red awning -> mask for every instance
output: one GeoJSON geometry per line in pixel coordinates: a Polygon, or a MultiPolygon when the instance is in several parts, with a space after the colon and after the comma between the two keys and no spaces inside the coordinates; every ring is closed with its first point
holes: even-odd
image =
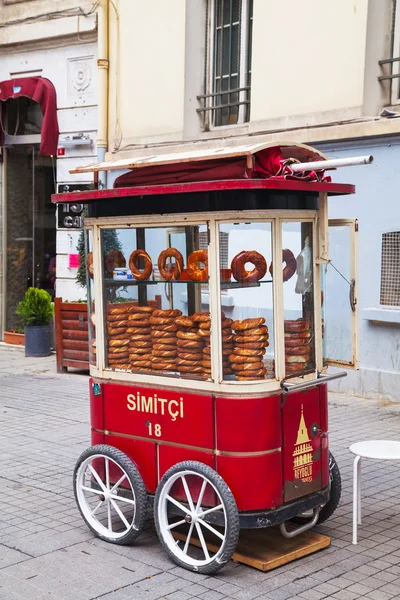
{"type": "MultiPolygon", "coordinates": [[[[10,99],[15,99],[22,96],[27,97],[40,104],[43,115],[43,122],[41,130],[41,138],[40,153],[44,155],[56,155],[57,151],[59,131],[57,116],[57,104],[56,91],[54,86],[48,79],[41,77],[28,77],[9,80],[0,82],[0,101],[5,102],[10,99]]],[[[0,145],[3,145],[3,132],[1,127],[0,134],[0,145]]],[[[4,103],[2,106],[2,115],[5,116],[4,103]]]]}

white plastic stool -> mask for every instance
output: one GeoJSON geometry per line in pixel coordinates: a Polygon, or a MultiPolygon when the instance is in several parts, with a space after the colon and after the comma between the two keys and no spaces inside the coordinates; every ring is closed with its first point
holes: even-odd
{"type": "Polygon", "coordinates": [[[352,543],[357,545],[357,524],[361,524],[361,458],[367,458],[381,460],[400,460],[400,442],[396,441],[378,440],[372,440],[355,443],[350,447],[350,451],[355,455],[353,471],[353,538],[352,543]]]}

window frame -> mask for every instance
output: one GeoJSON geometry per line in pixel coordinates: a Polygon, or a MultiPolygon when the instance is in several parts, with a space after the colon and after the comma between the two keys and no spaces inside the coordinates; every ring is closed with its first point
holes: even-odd
{"type": "MultiPolygon", "coordinates": [[[[400,58],[400,1],[398,0],[393,7],[394,12],[392,21],[393,33],[392,31],[393,46],[391,49],[391,59],[396,59],[400,58]]],[[[391,79],[390,94],[390,101],[392,106],[400,104],[400,76],[395,78],[391,79]]],[[[392,63],[391,75],[400,75],[400,60],[394,60],[392,63]]]]}
{"type": "MultiPolygon", "coordinates": [[[[207,10],[208,14],[206,33],[206,57],[205,80],[205,94],[197,98],[204,103],[204,108],[197,109],[204,114],[204,130],[211,130],[225,128],[237,127],[250,122],[251,92],[251,85],[248,90],[240,88],[246,88],[251,77],[251,61],[249,57],[251,50],[249,46],[250,30],[253,20],[253,12],[250,17],[250,5],[253,6],[253,0],[240,0],[239,44],[238,48],[239,56],[238,89],[238,104],[232,104],[238,107],[238,114],[237,123],[215,125],[216,113],[220,109],[214,103],[214,94],[223,95],[233,94],[230,92],[216,92],[215,80],[216,38],[216,30],[215,15],[217,3],[225,0],[208,0],[207,10]]],[[[228,77],[233,77],[231,72],[228,77]]],[[[221,72],[221,82],[223,77],[221,72]]]]}

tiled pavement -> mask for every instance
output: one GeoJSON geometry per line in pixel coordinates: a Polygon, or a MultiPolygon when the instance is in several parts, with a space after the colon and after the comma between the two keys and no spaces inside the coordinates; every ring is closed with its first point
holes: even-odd
{"type": "Polygon", "coordinates": [[[231,562],[217,576],[210,577],[194,574],[174,566],[164,554],[149,522],[148,528],[133,547],[112,546],[93,537],[78,514],[72,491],[72,472],[77,457],[89,444],[88,379],[83,375],[55,375],[54,359],[25,359],[22,352],[0,347],[0,600],[26,599],[103,600],[188,600],[194,598],[209,600],[295,599],[318,600],[327,598],[385,600],[400,598],[400,472],[397,462],[363,462],[363,523],[359,531],[360,544],[351,545],[351,512],[352,460],[348,448],[352,442],[370,438],[400,439],[400,405],[330,394],[330,426],[331,446],[341,470],[344,489],[340,506],[333,518],[318,530],[332,537],[329,549],[267,573],[263,573],[231,562]]]}

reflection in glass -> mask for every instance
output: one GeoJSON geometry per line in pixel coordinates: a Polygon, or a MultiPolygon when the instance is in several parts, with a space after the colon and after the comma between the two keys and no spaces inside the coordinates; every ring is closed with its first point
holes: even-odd
{"type": "Polygon", "coordinates": [[[315,369],[314,300],[313,302],[314,285],[312,242],[312,223],[287,222],[282,224],[283,272],[284,323],[285,347],[285,368],[286,376],[298,376],[315,369]]]}
{"type": "Polygon", "coordinates": [[[272,258],[272,234],[271,223],[227,223],[219,226],[222,323],[222,340],[223,376],[226,381],[252,381],[275,377],[273,328],[273,302],[272,279],[269,269],[272,258]]]}
{"type": "Polygon", "coordinates": [[[88,323],[89,341],[89,361],[90,365],[95,366],[97,365],[96,325],[96,318],[94,286],[93,248],[93,234],[91,229],[85,231],[85,242],[86,268],[87,295],[88,305],[88,311],[89,319],[88,323]]]}

